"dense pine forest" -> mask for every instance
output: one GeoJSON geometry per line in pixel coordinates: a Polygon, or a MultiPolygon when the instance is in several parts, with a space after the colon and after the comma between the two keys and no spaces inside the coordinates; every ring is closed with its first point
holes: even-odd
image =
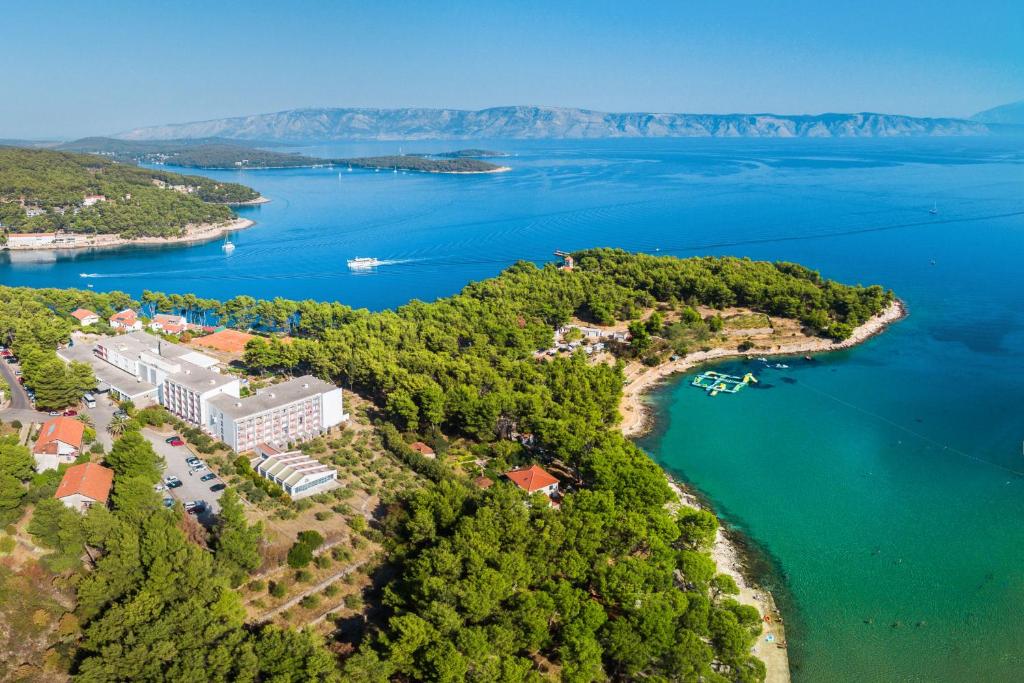
{"type": "MultiPolygon", "coordinates": [[[[137,441],[116,447],[113,510],[97,509],[64,534],[48,534],[71,557],[88,545],[99,557],[93,566],[79,569],[77,617],[83,628],[72,658],[72,673],[80,681],[445,681],[764,680],[764,667],[749,651],[761,628],[758,612],[731,599],[736,587],[718,573],[708,551],[718,525],[712,514],[667,506],[674,499],[661,469],[616,429],[623,377],[621,364],[591,363],[582,354],[537,361],[535,351],[550,345],[553,329],[574,317],[601,323],[650,320],[656,311],[736,306],[801,320],[812,333],[839,339],[889,304],[893,295],[880,287],[851,287],[828,280],[803,266],[728,258],[675,259],[601,249],[577,253],[573,272],[522,262],[451,297],[375,313],[335,303],[237,298],[225,302],[147,292],[136,303],[123,293],[0,287],[0,341],[24,355],[34,349],[52,350],[74,327],[67,313],[82,305],[105,315],[130,303],[147,313],[162,310],[295,338],[290,344],[273,337],[251,341],[243,358],[248,372],[311,373],[353,389],[377,405],[379,437],[395,458],[420,474],[425,484],[390,499],[375,531],[387,550],[386,564],[357,638],[339,658],[309,633],[245,624],[230,577],[250,564],[252,528],[229,505],[210,554],[190,543],[173,510],[162,510],[152,488],[155,454],[137,441]],[[407,447],[403,434],[437,442],[456,437],[486,446],[507,464],[554,463],[574,479],[558,510],[501,483],[483,491],[437,460],[427,460],[407,447]],[[532,433],[529,446],[512,437],[532,433]]],[[[32,490],[31,475],[22,468],[6,477],[32,490]]]]}
{"type": "Polygon", "coordinates": [[[216,223],[230,220],[236,217],[227,205],[258,199],[258,193],[242,185],[218,182],[207,178],[146,169],[93,155],[19,148],[0,148],[0,225],[9,232],[47,232],[57,230],[90,234],[118,234],[125,237],[177,236],[189,224],[216,223]],[[104,200],[85,206],[85,196],[100,195],[104,200]]]}

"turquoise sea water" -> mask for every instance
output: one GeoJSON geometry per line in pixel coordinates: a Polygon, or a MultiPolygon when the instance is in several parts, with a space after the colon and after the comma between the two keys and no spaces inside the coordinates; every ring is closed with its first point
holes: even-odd
{"type": "MultiPolygon", "coordinates": [[[[226,257],[216,243],[189,248],[139,248],[79,254],[0,255],[0,281],[6,284],[191,292],[220,299],[240,294],[327,299],[378,309],[456,292],[466,281],[491,276],[518,259],[549,260],[554,249],[612,246],[677,255],[727,254],[802,262],[840,280],[887,285],[907,302],[911,316],[860,348],[775,370],[759,370],[760,388],[712,399],[680,382],[653,395],[660,419],[657,430],[642,441],[653,457],[699,489],[757,550],[787,616],[795,677],[804,681],[1005,680],[1020,678],[1024,647],[1024,427],[1020,406],[1024,390],[1024,143],[1020,139],[815,141],[683,140],[644,141],[419,143],[404,152],[482,146],[512,151],[512,173],[489,176],[437,176],[314,169],[209,174],[253,185],[274,202],[241,211],[259,224],[232,237],[238,248],[226,257]],[[393,262],[369,274],[350,274],[343,261],[354,256],[373,256],[393,262]]],[[[396,152],[397,143],[313,150],[341,154],[396,152]]]]}

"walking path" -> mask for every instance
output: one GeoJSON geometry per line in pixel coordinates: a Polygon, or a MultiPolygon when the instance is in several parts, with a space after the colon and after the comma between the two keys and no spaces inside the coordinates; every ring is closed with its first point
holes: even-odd
{"type": "Polygon", "coordinates": [[[321,591],[334,582],[363,566],[370,558],[366,558],[350,565],[335,573],[277,607],[261,615],[260,620],[264,621],[268,621],[280,613],[294,606],[307,596],[321,591]]]}

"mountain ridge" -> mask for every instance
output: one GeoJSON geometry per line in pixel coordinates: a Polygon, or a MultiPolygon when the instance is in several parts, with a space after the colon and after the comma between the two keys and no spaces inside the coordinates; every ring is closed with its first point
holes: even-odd
{"type": "Polygon", "coordinates": [[[503,139],[580,138],[703,137],[868,137],[984,135],[990,132],[984,123],[954,118],[926,118],[866,112],[807,115],[744,114],[700,114],[635,112],[613,113],[566,107],[511,106],[474,110],[418,108],[387,109],[326,107],[293,109],[270,113],[137,128],[112,136],[124,140],[158,140],[220,137],[228,139],[297,142],[352,140],[503,139]]]}
{"type": "Polygon", "coordinates": [[[977,113],[972,116],[971,120],[987,124],[1020,125],[1024,125],[1024,100],[1008,103],[991,108],[977,113]]]}

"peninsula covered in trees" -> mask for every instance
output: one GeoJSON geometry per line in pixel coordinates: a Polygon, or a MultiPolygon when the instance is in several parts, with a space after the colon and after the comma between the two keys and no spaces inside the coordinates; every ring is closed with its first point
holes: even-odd
{"type": "Polygon", "coordinates": [[[215,138],[195,140],[136,141],[97,137],[93,137],[62,144],[59,149],[108,156],[120,161],[170,165],[203,169],[259,169],[332,166],[377,169],[391,169],[431,173],[487,173],[505,169],[500,166],[479,159],[485,156],[502,156],[501,153],[470,149],[438,154],[405,154],[368,157],[338,158],[323,158],[259,148],[243,142],[215,138]]]}
{"type": "Polygon", "coordinates": [[[208,178],[147,169],[98,156],[39,149],[0,148],[0,223],[5,231],[14,233],[62,231],[68,233],[100,235],[119,235],[126,238],[179,236],[187,226],[224,223],[237,218],[228,205],[250,202],[259,199],[259,193],[243,185],[220,182],[208,178]]]}
{"type": "MultiPolygon", "coordinates": [[[[43,515],[36,528],[55,544],[74,542],[70,557],[89,546],[91,562],[78,570],[76,620],[67,646],[77,680],[341,681],[563,681],[638,680],[762,681],[765,666],[749,652],[763,625],[756,609],[732,599],[736,584],[719,574],[708,552],[718,524],[711,513],[676,507],[663,471],[617,429],[623,384],[622,362],[597,362],[582,352],[538,359],[555,329],[575,318],[602,323],[631,320],[638,333],[615,351],[623,358],[642,354],[640,329],[666,336],[663,315],[737,306],[801,321],[810,333],[839,339],[890,305],[894,295],[880,287],[843,286],[799,265],[732,258],[671,259],[604,249],[577,252],[572,271],[522,262],[451,297],[375,313],[336,303],[236,298],[223,302],[146,291],[138,302],[122,293],[0,287],[0,341],[22,356],[63,342],[73,327],[68,313],[81,306],[105,315],[123,306],[217,318],[223,325],[291,336],[250,340],[242,362],[247,373],[312,374],[345,385],[374,404],[376,436],[395,460],[416,474],[416,484],[387,497],[367,534],[382,544],[384,561],[356,628],[336,631],[331,651],[308,632],[246,623],[232,584],[251,567],[253,530],[230,501],[210,554],[197,548],[180,522],[181,509],[162,510],[153,489],[156,456],[145,442],[125,435],[107,458],[116,473],[112,512],[95,508],[83,525],[51,533],[55,523],[43,515]],[[481,489],[454,460],[426,458],[406,444],[416,438],[443,448],[458,441],[495,470],[540,461],[570,482],[558,509],[505,483],[481,489]]],[[[11,492],[28,477],[20,470],[4,479],[11,492]]]]}

